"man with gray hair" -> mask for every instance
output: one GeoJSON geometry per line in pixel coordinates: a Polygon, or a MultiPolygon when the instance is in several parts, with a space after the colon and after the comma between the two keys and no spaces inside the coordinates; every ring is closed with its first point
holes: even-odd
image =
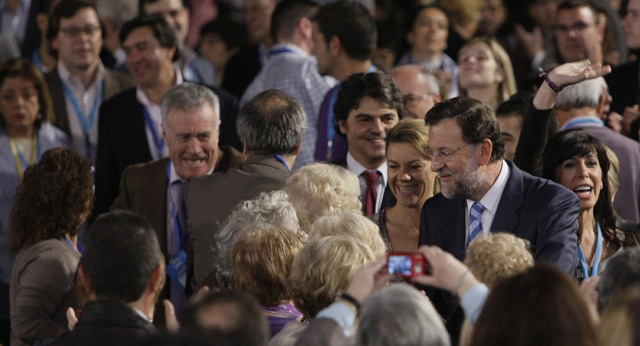
{"type": "Polygon", "coordinates": [[[604,122],[599,118],[607,101],[607,96],[605,92],[607,86],[604,78],[600,77],[595,79],[584,81],[574,85],[567,86],[559,93],[554,107],[559,121],[560,130],[581,129],[603,141],[618,156],[620,163],[620,187],[614,201],[616,211],[622,218],[636,222],[640,222],[640,143],[613,131],[605,126],[604,122]]]}
{"type": "Polygon", "coordinates": [[[124,23],[138,16],[139,5],[136,2],[128,0],[97,0],[96,5],[99,18],[103,25],[103,49],[100,54],[101,59],[106,66],[122,72],[129,72],[126,63],[126,54],[124,50],[121,46],[119,35],[120,29],[124,23]]]}
{"type": "Polygon", "coordinates": [[[202,285],[208,274],[212,271],[211,260],[211,249],[214,239],[222,224],[235,206],[243,201],[255,198],[262,192],[282,189],[299,152],[302,138],[306,130],[306,116],[297,100],[285,92],[277,90],[269,90],[259,94],[241,109],[238,115],[237,127],[238,133],[244,144],[245,162],[237,168],[212,175],[195,179],[189,183],[185,197],[187,216],[187,225],[194,252],[194,289],[202,285]]]}
{"type": "Polygon", "coordinates": [[[397,67],[389,72],[390,76],[396,80],[400,89],[407,112],[406,117],[411,118],[424,120],[427,112],[432,108],[434,104],[441,101],[441,93],[440,86],[436,77],[424,67],[410,64],[397,67]]]}
{"type": "MultiPolygon", "coordinates": [[[[120,194],[111,209],[126,209],[140,213],[150,221],[156,231],[164,255],[167,260],[167,271],[169,282],[163,293],[172,300],[178,316],[186,303],[186,274],[190,268],[191,256],[187,257],[187,242],[188,238],[184,208],[184,192],[187,182],[191,179],[238,166],[242,161],[242,155],[233,148],[218,145],[220,121],[218,97],[207,87],[190,83],[184,83],[171,88],[163,97],[161,105],[163,138],[169,150],[169,157],[147,163],[132,165],[124,171],[120,184],[120,194]]],[[[163,309],[157,307],[154,321],[162,320],[163,309]]]]}

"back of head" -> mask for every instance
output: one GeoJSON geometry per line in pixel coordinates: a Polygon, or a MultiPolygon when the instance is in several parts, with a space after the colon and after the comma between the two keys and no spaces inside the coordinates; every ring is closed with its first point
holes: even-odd
{"type": "Polygon", "coordinates": [[[236,127],[239,136],[245,143],[245,150],[256,153],[293,154],[297,151],[306,130],[306,116],[299,102],[287,93],[277,90],[267,90],[257,95],[239,111],[236,127]]]}
{"type": "Polygon", "coordinates": [[[598,282],[599,302],[599,308],[601,312],[622,292],[631,287],[640,286],[640,247],[626,248],[610,258],[606,268],[602,273],[598,282]]]}
{"type": "Polygon", "coordinates": [[[347,289],[356,271],[360,268],[374,261],[375,257],[369,247],[349,237],[341,236],[331,236],[311,241],[300,250],[292,265],[291,273],[288,279],[288,286],[292,300],[297,309],[308,318],[313,318],[321,310],[328,306],[342,293],[347,289]]]}
{"type": "Polygon", "coordinates": [[[242,21],[231,15],[221,15],[205,24],[200,31],[200,36],[204,37],[211,34],[216,35],[223,41],[229,51],[231,51],[236,48],[243,48],[247,43],[248,39],[248,35],[246,27],[242,21]]]}
{"type": "Polygon", "coordinates": [[[345,168],[335,165],[320,163],[315,163],[303,167],[289,177],[285,186],[284,190],[289,196],[291,202],[294,206],[302,229],[308,231],[315,220],[322,216],[335,214],[345,211],[360,212],[362,207],[360,200],[360,187],[357,176],[345,168]]]}
{"type": "Polygon", "coordinates": [[[598,78],[582,81],[582,82],[564,87],[562,91],[558,93],[557,99],[554,107],[559,110],[566,111],[579,108],[591,108],[595,110],[597,108],[604,90],[605,83],[604,78],[598,76],[598,78]]]}
{"type": "Polygon", "coordinates": [[[336,133],[343,135],[339,128],[338,121],[342,120],[346,121],[350,112],[359,107],[361,100],[368,96],[379,103],[388,107],[396,110],[400,119],[404,117],[406,111],[404,105],[402,96],[399,88],[393,77],[382,73],[375,72],[371,73],[354,73],[341,83],[337,98],[334,108],[336,133]]]}
{"type": "Polygon", "coordinates": [[[264,306],[276,306],[288,301],[289,297],[286,288],[286,280],[289,275],[294,258],[303,245],[296,235],[288,230],[277,227],[269,227],[248,234],[235,243],[231,251],[230,261],[233,278],[233,288],[247,292],[257,297],[264,306]]]}
{"type": "Polygon", "coordinates": [[[62,239],[67,233],[71,236],[77,235],[93,206],[93,181],[90,162],[82,157],[74,150],[63,148],[56,148],[45,152],[38,163],[30,166],[25,170],[21,184],[17,187],[11,211],[9,227],[9,237],[12,251],[17,252],[40,241],[50,239],[62,239]]]}
{"type": "Polygon", "coordinates": [[[213,255],[213,266],[215,274],[217,287],[224,288],[231,288],[232,278],[230,259],[231,250],[236,242],[250,232],[271,226],[286,229],[295,234],[299,229],[298,219],[294,207],[289,201],[289,197],[283,190],[263,192],[256,199],[244,201],[234,208],[220,230],[214,236],[213,255]]]}
{"type": "Polygon", "coordinates": [[[388,288],[372,295],[364,302],[359,324],[357,338],[359,346],[450,346],[449,336],[441,319],[429,299],[419,292],[415,288],[405,284],[394,284],[388,288]]]}
{"type": "Polygon", "coordinates": [[[546,264],[538,264],[525,272],[500,282],[491,292],[476,323],[471,346],[500,345],[539,346],[539,345],[558,346],[588,346],[595,345],[596,334],[589,310],[574,280],[556,267],[546,264]]]}
{"type": "Polygon", "coordinates": [[[85,249],[81,262],[95,292],[98,298],[128,303],[138,300],[145,291],[156,267],[164,261],[157,237],[151,226],[141,215],[128,211],[115,211],[101,215],[92,225],[84,241],[85,249]]]}
{"type": "Polygon", "coordinates": [[[528,250],[528,242],[515,236],[514,234],[499,232],[501,233],[489,233],[480,235],[469,245],[464,262],[476,278],[491,288],[503,280],[522,272],[533,266],[534,262],[532,254],[528,250]]]}
{"type": "Polygon", "coordinates": [[[532,104],[533,94],[528,92],[518,92],[512,96],[507,100],[499,104],[495,112],[496,118],[502,117],[517,116],[523,119],[529,108],[532,104]]]}
{"type": "Polygon", "coordinates": [[[263,346],[267,344],[270,334],[267,319],[263,312],[263,308],[256,298],[247,293],[229,290],[211,292],[198,302],[187,306],[181,321],[181,329],[191,334],[205,333],[209,340],[215,340],[215,346],[263,346]]]}
{"type": "Polygon", "coordinates": [[[161,15],[142,15],[124,23],[120,30],[119,37],[121,43],[124,43],[127,38],[134,30],[146,27],[150,28],[154,36],[159,42],[162,47],[170,49],[172,48],[176,48],[175,52],[172,58],[174,62],[178,60],[180,56],[180,52],[177,48],[179,43],[174,30],[161,15]]]}
{"type": "Polygon", "coordinates": [[[377,37],[375,21],[366,8],[358,2],[354,1],[336,1],[324,5],[319,8],[312,20],[318,24],[319,30],[323,35],[328,47],[333,36],[339,38],[341,45],[348,56],[353,59],[362,60],[367,60],[371,58],[376,48],[377,37]]]}
{"type": "Polygon", "coordinates": [[[461,128],[463,140],[467,144],[474,144],[482,142],[485,138],[491,140],[493,145],[491,159],[493,161],[497,161],[502,159],[504,155],[504,140],[500,134],[499,124],[495,116],[491,107],[477,100],[464,96],[460,96],[437,103],[427,114],[425,119],[427,125],[433,126],[445,119],[455,119],[457,125],[461,128]]]}
{"type": "Polygon", "coordinates": [[[116,29],[120,29],[124,23],[138,16],[139,9],[138,5],[135,1],[127,0],[98,0],[96,4],[98,14],[101,20],[112,19],[116,29]]]}
{"type": "Polygon", "coordinates": [[[290,40],[293,37],[298,25],[299,21],[304,18],[310,18],[314,13],[318,6],[317,2],[310,0],[283,0],[277,4],[272,14],[271,21],[271,36],[274,42],[278,43],[282,41],[290,40]]]}
{"type": "Polygon", "coordinates": [[[346,211],[339,214],[329,215],[318,218],[311,226],[309,230],[309,238],[313,240],[328,236],[339,235],[346,235],[369,246],[373,252],[375,258],[382,258],[385,254],[385,245],[380,235],[378,226],[368,218],[364,216],[358,211],[346,211]]]}
{"type": "Polygon", "coordinates": [[[628,288],[615,298],[607,307],[602,315],[598,333],[599,345],[606,346],[629,346],[640,345],[640,332],[636,329],[640,320],[640,286],[636,286],[628,288]]]}

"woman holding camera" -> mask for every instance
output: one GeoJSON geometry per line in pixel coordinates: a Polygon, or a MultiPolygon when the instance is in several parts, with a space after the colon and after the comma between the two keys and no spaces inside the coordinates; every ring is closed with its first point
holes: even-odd
{"type": "Polygon", "coordinates": [[[424,125],[424,120],[403,119],[387,134],[387,158],[389,186],[397,201],[394,207],[380,210],[379,214],[373,215],[372,219],[378,223],[381,235],[385,243],[387,251],[417,251],[420,223],[420,214],[425,201],[439,191],[439,186],[436,182],[437,174],[431,171],[431,158],[426,154],[428,147],[428,127],[424,125]]]}

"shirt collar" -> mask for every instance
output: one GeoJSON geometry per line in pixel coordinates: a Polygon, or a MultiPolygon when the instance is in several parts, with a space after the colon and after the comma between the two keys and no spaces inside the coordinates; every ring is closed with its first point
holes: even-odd
{"type": "MultiPolygon", "coordinates": [[[[60,78],[66,83],[70,85],[82,85],[82,82],[79,77],[75,76],[63,62],[58,59],[57,63],[57,67],[60,78]]],[[[105,68],[101,61],[102,60],[98,60],[98,68],[97,72],[96,77],[88,89],[94,86],[99,81],[104,79],[105,72],[105,68]]]]}
{"type": "MultiPolygon", "coordinates": [[[[169,172],[169,185],[171,185],[175,182],[180,181],[186,183],[188,183],[188,181],[183,179],[180,177],[175,169],[175,167],[172,162],[173,161],[169,161],[169,167],[170,165],[169,172]]],[[[208,175],[212,174],[215,169],[215,167],[205,174],[208,175]]]]}
{"type": "Polygon", "coordinates": [[[282,49],[290,50],[291,52],[292,53],[303,56],[310,56],[308,53],[298,46],[294,44],[290,43],[278,43],[272,47],[270,51],[274,51],[282,49]]]}
{"type": "MultiPolygon", "coordinates": [[[[374,171],[368,169],[361,164],[357,161],[355,159],[349,151],[346,158],[347,164],[348,169],[352,172],[357,176],[359,176],[365,171],[374,171]]],[[[386,187],[387,181],[387,162],[385,161],[384,163],[375,169],[380,172],[383,178],[383,181],[386,187]]]]}
{"type": "MultiPolygon", "coordinates": [[[[504,189],[506,185],[510,172],[509,167],[503,159],[502,161],[501,170],[499,175],[495,182],[489,190],[481,199],[479,202],[484,206],[486,211],[489,211],[491,215],[495,215],[500,200],[504,189]]],[[[475,201],[467,199],[467,204],[469,210],[475,201]]]]}
{"type": "MultiPolygon", "coordinates": [[[[136,94],[137,100],[141,103],[146,107],[149,108],[154,105],[159,106],[148,99],[148,98],[140,86],[138,85],[136,89],[136,94]]],[[[176,82],[173,86],[178,85],[183,83],[183,77],[181,72],[180,69],[175,66],[174,65],[174,70],[176,74],[176,82]]]]}
{"type": "Polygon", "coordinates": [[[605,125],[603,121],[599,118],[595,116],[578,116],[571,119],[564,124],[560,127],[559,132],[567,129],[577,128],[594,127],[604,127],[605,125]]]}

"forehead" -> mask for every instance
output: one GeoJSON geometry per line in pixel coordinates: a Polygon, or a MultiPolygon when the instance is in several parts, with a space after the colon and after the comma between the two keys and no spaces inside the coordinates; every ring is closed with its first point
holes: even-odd
{"type": "Polygon", "coordinates": [[[0,86],[0,90],[5,91],[12,91],[19,88],[29,89],[30,88],[35,88],[34,83],[30,80],[26,78],[19,76],[9,76],[11,77],[6,77],[0,86]]]}
{"type": "Polygon", "coordinates": [[[384,103],[380,102],[369,96],[364,96],[360,101],[356,108],[352,109],[349,113],[348,117],[351,118],[361,115],[381,116],[389,114],[395,114],[397,117],[398,113],[397,110],[384,103]]]}
{"type": "Polygon", "coordinates": [[[75,25],[81,25],[92,24],[98,26],[99,24],[99,20],[97,14],[93,8],[87,7],[88,8],[83,8],[77,11],[73,16],[68,18],[64,17],[60,17],[60,27],[63,27],[75,25]]]}
{"type": "Polygon", "coordinates": [[[446,118],[437,123],[430,126],[429,129],[429,133],[428,137],[429,147],[433,149],[451,149],[464,144],[462,133],[462,129],[458,125],[455,119],[450,118],[446,118]]]}
{"type": "Polygon", "coordinates": [[[462,49],[460,53],[461,56],[472,55],[485,54],[490,56],[494,56],[493,55],[490,48],[486,43],[482,42],[478,42],[471,45],[467,47],[462,49]]]}
{"type": "Polygon", "coordinates": [[[572,24],[576,22],[584,22],[588,24],[592,24],[596,22],[595,21],[593,13],[591,9],[587,7],[580,7],[572,9],[562,9],[558,11],[557,18],[557,24],[572,24]]]}
{"type": "Polygon", "coordinates": [[[153,34],[152,28],[148,26],[144,26],[135,29],[130,32],[123,43],[123,47],[129,47],[137,44],[143,42],[155,42],[159,44],[159,42],[153,34]]]}
{"type": "Polygon", "coordinates": [[[170,109],[167,115],[167,124],[170,129],[174,129],[179,131],[182,129],[190,129],[194,127],[198,127],[197,130],[202,131],[211,130],[215,128],[216,116],[212,106],[207,101],[200,106],[194,107],[188,110],[177,108],[170,109]]]}
{"type": "Polygon", "coordinates": [[[443,21],[448,24],[448,19],[445,13],[439,9],[435,8],[427,8],[422,10],[421,10],[419,14],[417,15],[416,20],[434,20],[443,21]]]}
{"type": "Polygon", "coordinates": [[[150,14],[155,14],[168,11],[175,10],[180,10],[184,8],[181,0],[157,0],[159,1],[145,3],[144,7],[146,12],[150,14]]]}
{"type": "Polygon", "coordinates": [[[429,89],[426,78],[418,69],[408,68],[406,69],[401,69],[396,71],[392,71],[390,74],[397,82],[401,92],[404,95],[417,91],[420,92],[424,92],[428,93],[429,89]]]}

